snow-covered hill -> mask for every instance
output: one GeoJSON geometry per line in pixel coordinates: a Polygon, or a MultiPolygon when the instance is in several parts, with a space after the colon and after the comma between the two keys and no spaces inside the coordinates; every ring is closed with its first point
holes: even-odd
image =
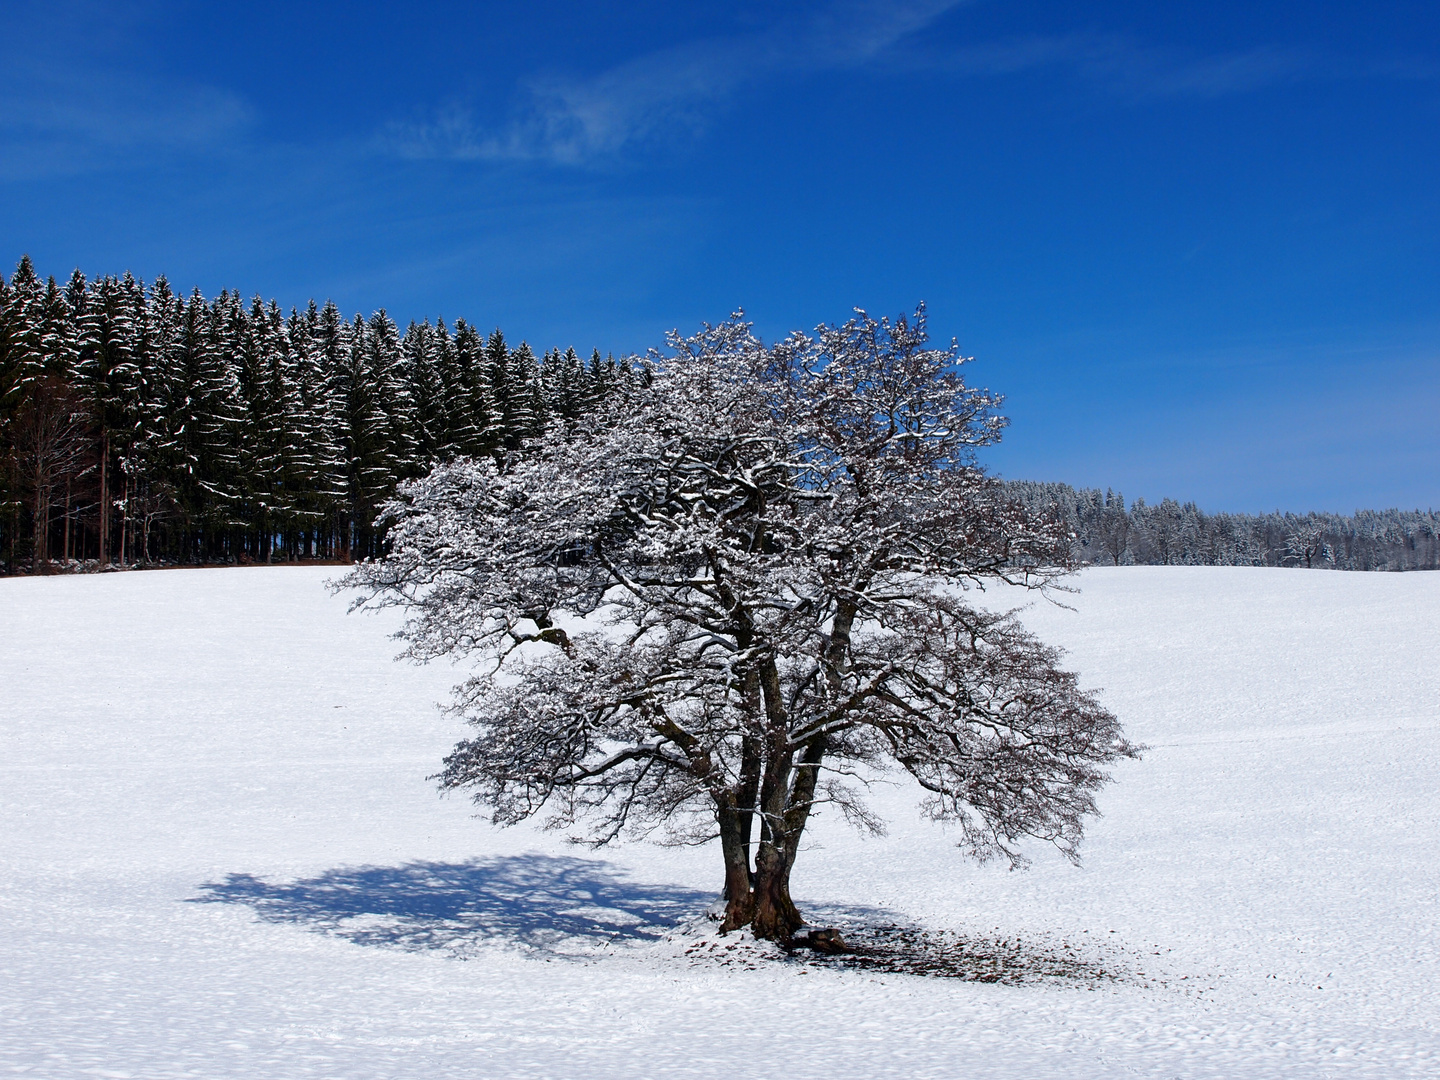
{"type": "Polygon", "coordinates": [[[1079,870],[1040,850],[1027,873],[964,863],[904,785],[876,792],[893,828],[885,839],[862,839],[822,817],[795,871],[796,893],[808,915],[847,925],[901,925],[1020,977],[991,983],[840,968],[830,964],[695,947],[718,877],[716,852],[629,845],[595,854],[533,829],[495,830],[425,779],[461,732],[434,708],[458,673],[394,663],[393,620],[347,614],[318,569],[254,569],[0,580],[0,1069],[35,1077],[369,1078],[687,1076],[807,1077],[1434,1076],[1440,1073],[1440,858],[1440,576],[1231,569],[1143,568],[1086,571],[1072,611],[1039,603],[1026,616],[1151,750],[1118,769],[1079,870]]]}

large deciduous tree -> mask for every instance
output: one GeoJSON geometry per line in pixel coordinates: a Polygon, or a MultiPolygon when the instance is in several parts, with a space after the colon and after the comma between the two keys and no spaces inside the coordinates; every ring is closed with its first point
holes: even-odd
{"type": "Polygon", "coordinates": [[[475,675],[459,687],[454,707],[475,729],[445,760],[441,787],[468,790],[504,824],[545,812],[561,828],[587,821],[589,843],[654,831],[685,842],[718,838],[724,861],[725,931],[749,925],[757,937],[783,940],[804,924],[788,889],[803,830],[817,807],[835,807],[860,826],[879,827],[861,799],[868,779],[898,766],[920,784],[930,816],[954,823],[970,854],[1021,861],[1020,841],[1040,837],[1072,859],[1108,764],[1135,753],[1113,716],[1013,619],[967,602],[969,589],[1000,581],[1043,589],[1065,570],[1071,539],[1061,526],[1026,512],[974,463],[974,450],[1000,437],[999,398],[962,382],[956,349],[929,349],[923,307],[912,321],[857,318],[765,347],[738,316],[650,356],[634,383],[591,414],[559,420],[505,459],[458,459],[405,486],[387,507],[392,553],[359,566],[347,580],[368,604],[407,606],[408,654],[419,660],[454,654],[479,659],[475,675]]]}

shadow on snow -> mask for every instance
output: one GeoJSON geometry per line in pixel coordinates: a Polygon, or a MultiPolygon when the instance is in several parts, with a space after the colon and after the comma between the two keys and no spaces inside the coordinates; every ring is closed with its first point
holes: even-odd
{"type": "MultiPolygon", "coordinates": [[[[604,861],[534,854],[481,859],[460,863],[416,862],[400,866],[339,868],[308,879],[275,884],[249,874],[231,874],[222,882],[207,883],[187,902],[249,905],[266,922],[291,924],[363,945],[445,953],[462,958],[486,947],[518,948],[550,956],[578,958],[660,940],[696,918],[716,899],[713,893],[631,882],[604,861]]],[[[1078,949],[1063,941],[1000,938],[895,923],[893,914],[879,909],[824,903],[805,906],[814,924],[839,927],[850,947],[844,955],[825,957],[800,950],[791,959],[850,969],[1009,984],[1056,980],[1074,983],[1127,979],[1128,957],[1087,945],[1078,949]]],[[[726,948],[711,924],[690,939],[684,953],[691,961],[752,966],[765,961],[751,950],[726,948]]]]}
{"type": "Polygon", "coordinates": [[[359,944],[422,951],[440,950],[461,956],[477,945],[507,945],[563,955],[592,953],[617,943],[640,943],[657,940],[681,923],[697,916],[714,900],[714,894],[662,885],[638,884],[622,878],[604,861],[532,854],[474,860],[462,863],[416,862],[394,867],[341,868],[290,883],[272,883],[248,874],[231,874],[222,882],[209,882],[188,902],[249,905],[266,922],[295,924],[359,944]]]}

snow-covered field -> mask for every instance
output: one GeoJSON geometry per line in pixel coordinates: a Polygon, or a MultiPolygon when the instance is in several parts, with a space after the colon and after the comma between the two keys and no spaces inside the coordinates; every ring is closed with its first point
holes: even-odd
{"type": "Polygon", "coordinates": [[[729,964],[684,953],[718,880],[716,852],[629,845],[595,854],[533,829],[495,830],[425,779],[461,731],[433,708],[458,673],[393,663],[392,619],[348,615],[317,569],[254,569],[0,580],[0,1070],[35,1077],[353,1078],[742,1076],[747,1077],[1437,1077],[1440,1062],[1440,576],[1167,567],[1086,571],[1073,612],[1039,603],[1026,616],[1151,750],[1117,770],[1079,870],[1040,850],[1027,873],[962,862],[942,830],[918,819],[915,792],[900,785],[877,796],[893,827],[885,839],[863,839],[822,818],[796,870],[796,896],[815,918],[915,925],[1011,958],[1077,957],[1082,975],[1004,984],[848,970],[800,960],[729,964]]]}

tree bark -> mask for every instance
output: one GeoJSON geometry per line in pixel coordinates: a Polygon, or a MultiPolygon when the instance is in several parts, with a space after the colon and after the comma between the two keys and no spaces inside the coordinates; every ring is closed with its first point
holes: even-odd
{"type": "Polygon", "coordinates": [[[752,932],[757,939],[781,941],[788,939],[804,924],[804,920],[791,898],[789,889],[790,875],[794,860],[791,845],[767,841],[762,843],[757,854],[753,907],[752,932]]]}
{"type": "Polygon", "coordinates": [[[726,901],[726,913],[720,929],[723,933],[739,929],[753,921],[755,905],[747,844],[741,823],[741,813],[733,804],[720,807],[718,813],[720,837],[725,867],[724,897],[726,901]]]}
{"type": "Polygon", "coordinates": [[[764,711],[765,735],[768,742],[765,768],[759,787],[759,806],[762,816],[762,837],[755,857],[753,934],[760,939],[785,940],[805,923],[789,894],[789,879],[799,836],[792,843],[786,829],[792,786],[793,749],[789,747],[788,717],[783,698],[783,689],[774,657],[760,661],[757,671],[764,711]]]}
{"type": "MultiPolygon", "coordinates": [[[[799,761],[795,763],[793,754],[780,751],[778,746],[771,751],[775,764],[762,785],[765,824],[754,873],[752,931],[757,938],[781,941],[789,939],[805,922],[790,894],[790,877],[814,801],[821,766],[828,746],[825,734],[817,734],[805,742],[799,761]]],[[[854,603],[847,601],[841,604],[832,625],[831,639],[825,653],[826,679],[834,691],[839,692],[856,611],[854,603]]],[[[767,702],[778,703],[768,711],[773,734],[779,739],[788,736],[779,705],[780,686],[772,664],[761,668],[761,685],[767,702]]]]}
{"type": "Polygon", "coordinates": [[[46,569],[46,557],[48,553],[48,523],[49,509],[45,478],[38,467],[35,472],[34,483],[35,488],[32,523],[32,573],[43,573],[46,569]]]}
{"type": "Polygon", "coordinates": [[[120,562],[122,566],[126,565],[128,557],[127,544],[129,529],[130,477],[127,471],[122,490],[122,504],[120,550],[120,562]]]}
{"type": "Polygon", "coordinates": [[[99,562],[102,567],[109,563],[109,492],[108,479],[109,439],[107,431],[102,438],[102,451],[100,465],[100,491],[98,533],[99,549],[99,562]]]}
{"type": "Polygon", "coordinates": [[[801,838],[813,805],[820,767],[827,747],[825,737],[821,735],[808,740],[798,763],[787,761],[783,776],[777,778],[780,785],[766,819],[773,823],[756,857],[754,934],[758,938],[780,940],[789,939],[805,922],[790,895],[790,876],[797,857],[801,838]]]}

